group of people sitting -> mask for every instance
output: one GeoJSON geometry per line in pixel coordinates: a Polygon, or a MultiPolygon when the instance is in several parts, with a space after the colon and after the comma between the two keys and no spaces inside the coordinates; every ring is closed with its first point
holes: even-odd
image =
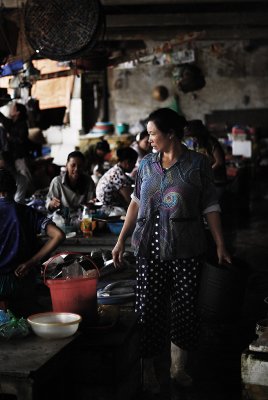
{"type": "MultiPolygon", "coordinates": [[[[21,203],[25,203],[26,198],[39,191],[49,188],[46,205],[49,212],[59,209],[61,205],[75,210],[83,203],[96,197],[96,188],[98,185],[98,199],[105,204],[114,204],[126,207],[130,200],[130,190],[135,174],[134,168],[143,155],[150,149],[147,141],[147,151],[143,147],[144,137],[135,142],[135,151],[132,147],[125,149],[117,149],[118,163],[113,166],[106,158],[112,153],[109,144],[106,140],[102,140],[95,144],[89,146],[85,152],[74,151],[68,155],[66,165],[66,172],[60,176],[60,167],[50,168],[51,170],[45,172],[42,165],[39,169],[39,162],[33,162],[34,145],[29,138],[27,109],[23,103],[13,102],[9,108],[9,117],[0,112],[0,168],[5,168],[11,173],[16,182],[15,201],[21,203]],[[102,176],[110,170],[108,175],[102,176]],[[37,186],[42,180],[42,185],[37,186]]],[[[46,170],[49,163],[45,165],[46,170]]],[[[148,135],[146,131],[147,140],[148,135]]]]}
{"type": "Polygon", "coordinates": [[[96,186],[91,175],[86,170],[86,159],[84,154],[79,151],[73,151],[67,156],[66,171],[61,175],[57,176],[52,180],[48,191],[46,205],[49,212],[53,212],[61,207],[68,207],[70,211],[74,211],[80,208],[82,204],[88,204],[96,199],[106,206],[118,206],[126,209],[129,203],[132,190],[133,180],[126,174],[131,172],[135,166],[138,155],[136,151],[129,147],[117,149],[117,163],[109,168],[99,179],[96,186]]]}
{"type": "Polygon", "coordinates": [[[72,152],[67,156],[66,170],[63,174],[55,177],[50,184],[47,196],[46,206],[49,212],[53,212],[61,207],[68,207],[71,211],[76,210],[84,204],[97,200],[105,206],[117,206],[126,211],[131,200],[131,196],[135,180],[135,176],[139,163],[144,156],[150,152],[149,136],[147,131],[143,131],[129,147],[124,147],[116,149],[116,161],[113,165],[108,161],[111,151],[109,144],[106,140],[102,140],[91,146],[83,153],[79,151],[72,152]]]}
{"type": "MultiPolygon", "coordinates": [[[[129,147],[116,149],[117,162],[112,166],[108,159],[111,152],[109,144],[106,140],[102,140],[93,145],[89,146],[85,152],[75,151],[68,155],[66,165],[66,172],[60,175],[59,169],[55,168],[50,179],[48,178],[49,187],[47,195],[46,208],[51,213],[63,206],[75,211],[83,204],[96,199],[104,205],[121,207],[126,210],[130,202],[138,167],[143,157],[151,151],[148,131],[145,129],[136,136],[136,140],[129,147]]],[[[26,106],[15,102],[10,109],[10,119],[0,113],[0,121],[3,126],[1,133],[2,145],[0,152],[0,168],[5,168],[9,170],[15,179],[17,187],[15,195],[15,201],[23,203],[31,191],[32,178],[28,165],[31,147],[28,135],[26,106]]],[[[201,120],[189,121],[185,129],[183,142],[190,149],[206,154],[209,158],[213,169],[215,182],[220,192],[226,183],[225,155],[217,139],[210,135],[207,129],[201,120]]]]}
{"type": "MultiPolygon", "coordinates": [[[[130,202],[137,171],[142,158],[151,151],[148,131],[145,129],[136,136],[136,140],[128,147],[116,149],[117,162],[113,167],[107,160],[111,151],[109,144],[106,140],[99,141],[94,145],[89,146],[86,152],[82,153],[78,151],[73,152],[68,155],[66,167],[66,173],[62,176],[55,177],[51,183],[48,194],[47,203],[47,207],[50,212],[60,207],[60,202],[64,207],[77,208],[82,204],[95,198],[104,205],[111,206],[115,205],[127,209],[130,202]],[[95,191],[94,186],[92,180],[95,182],[95,191]],[[85,189],[81,192],[82,187],[85,189]]],[[[211,163],[214,175],[215,184],[221,188],[226,182],[225,156],[222,147],[216,138],[211,135],[201,120],[190,120],[185,129],[183,141],[188,148],[207,155],[211,163]]]]}

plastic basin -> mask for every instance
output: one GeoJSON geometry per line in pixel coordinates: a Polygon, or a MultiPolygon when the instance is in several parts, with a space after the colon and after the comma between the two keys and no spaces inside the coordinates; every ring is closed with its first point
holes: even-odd
{"type": "Polygon", "coordinates": [[[77,330],[80,323],[82,319],[79,314],[70,313],[66,312],[48,312],[44,313],[40,313],[31,315],[27,319],[33,331],[36,335],[46,339],[52,339],[65,338],[73,335],[77,330]]]}

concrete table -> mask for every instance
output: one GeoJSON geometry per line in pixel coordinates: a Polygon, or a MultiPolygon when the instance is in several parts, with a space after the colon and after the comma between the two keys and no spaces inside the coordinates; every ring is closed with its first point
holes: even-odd
{"type": "Polygon", "coordinates": [[[34,335],[30,335],[27,337],[16,339],[11,339],[7,341],[1,340],[0,345],[0,393],[11,394],[16,395],[18,400],[32,400],[34,385],[36,379],[42,377],[43,379],[47,378],[47,373],[42,372],[41,369],[45,366],[58,354],[80,334],[77,334],[68,338],[53,340],[45,340],[34,335]]]}
{"type": "Polygon", "coordinates": [[[46,400],[55,398],[69,400],[88,398],[110,400],[134,400],[141,384],[141,370],[139,352],[139,333],[136,327],[136,317],[128,307],[120,315],[118,322],[114,326],[84,327],[74,337],[58,340],[45,340],[32,335],[18,340],[12,340],[0,343],[0,393],[16,395],[18,400],[46,400]]]}

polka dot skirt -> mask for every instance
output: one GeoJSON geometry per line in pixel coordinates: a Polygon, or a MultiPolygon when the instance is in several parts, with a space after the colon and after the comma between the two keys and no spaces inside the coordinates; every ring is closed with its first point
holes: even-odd
{"type": "Polygon", "coordinates": [[[156,215],[155,228],[151,244],[150,259],[146,259],[142,257],[137,257],[137,291],[135,311],[139,314],[139,321],[141,328],[141,351],[143,357],[151,357],[161,352],[169,339],[175,344],[180,347],[187,350],[192,350],[197,347],[199,334],[199,319],[196,312],[196,307],[199,277],[202,263],[199,257],[195,257],[187,259],[177,259],[165,261],[161,261],[159,257],[160,251],[159,242],[161,239],[159,236],[159,215],[156,215]]]}

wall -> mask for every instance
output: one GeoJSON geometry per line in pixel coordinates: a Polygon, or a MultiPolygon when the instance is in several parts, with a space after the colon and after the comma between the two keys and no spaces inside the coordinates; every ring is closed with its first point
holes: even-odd
{"type": "Polygon", "coordinates": [[[268,42],[261,46],[252,42],[227,42],[215,43],[203,41],[195,44],[196,63],[203,71],[206,81],[206,86],[198,91],[185,94],[178,90],[176,83],[172,76],[175,66],[170,64],[161,66],[150,63],[138,64],[135,68],[127,69],[114,68],[109,70],[110,106],[110,120],[116,123],[121,122],[129,122],[133,131],[138,129],[137,121],[145,119],[149,112],[156,108],[174,105],[174,96],[178,95],[179,101],[179,107],[184,115],[189,119],[197,118],[205,120],[205,115],[215,110],[226,110],[266,108],[268,103],[268,42]],[[157,101],[152,98],[152,90],[157,85],[164,85],[168,88],[170,95],[168,99],[162,102],[157,101]]]}

